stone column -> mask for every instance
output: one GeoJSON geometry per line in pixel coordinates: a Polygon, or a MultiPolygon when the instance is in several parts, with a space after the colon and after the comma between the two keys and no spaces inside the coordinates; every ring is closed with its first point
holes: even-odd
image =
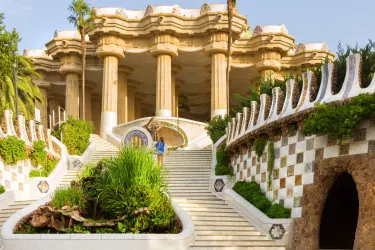
{"type": "Polygon", "coordinates": [[[80,56],[76,55],[68,55],[60,57],[60,73],[65,75],[66,80],[65,103],[65,108],[66,116],[72,115],[75,118],[79,118],[79,84],[80,76],[82,72],[82,64],[80,56]]]}
{"type": "Polygon", "coordinates": [[[144,94],[143,96],[142,93],[137,92],[135,96],[135,119],[140,119],[141,117],[141,104],[144,98],[144,94]]]}
{"type": "Polygon", "coordinates": [[[100,94],[92,94],[91,97],[91,106],[93,111],[92,114],[92,120],[94,124],[95,128],[95,134],[100,134],[101,115],[101,107],[102,109],[101,98],[102,98],[100,94]]]}
{"type": "MultiPolygon", "coordinates": [[[[92,116],[91,111],[92,113],[91,104],[91,98],[92,88],[90,84],[86,81],[85,86],[85,107],[85,120],[90,121],[92,120],[92,116]]],[[[83,117],[83,100],[82,85],[80,88],[80,117],[83,117]]]]}
{"type": "Polygon", "coordinates": [[[65,108],[66,114],[67,116],[71,115],[75,118],[79,118],[79,74],[69,73],[66,76],[66,83],[65,104],[65,108]]]}
{"type": "Polygon", "coordinates": [[[178,84],[176,84],[175,87],[174,105],[174,115],[175,117],[179,117],[179,99],[180,85],[178,84]]]}
{"type": "Polygon", "coordinates": [[[127,77],[133,72],[131,68],[123,66],[119,66],[119,75],[118,96],[118,113],[117,111],[118,117],[118,124],[123,124],[128,122],[128,90],[127,77]]]}
{"type": "Polygon", "coordinates": [[[227,88],[226,77],[226,69],[227,61],[225,53],[213,53],[211,56],[212,63],[211,66],[211,119],[219,115],[223,116],[227,114],[228,106],[228,93],[229,89],[227,88]]]}
{"type": "Polygon", "coordinates": [[[125,57],[124,53],[124,49],[117,45],[122,43],[121,38],[114,35],[107,35],[99,38],[98,42],[99,46],[96,52],[99,58],[103,59],[104,63],[103,72],[102,102],[100,133],[101,137],[105,138],[108,133],[112,132],[112,128],[117,125],[117,118],[118,90],[118,65],[119,59],[123,59],[125,57]]]}
{"type": "MultiPolygon", "coordinates": [[[[159,43],[151,49],[151,54],[156,57],[157,61],[156,89],[156,109],[155,115],[162,117],[172,117],[172,58],[177,55],[177,48],[173,44],[165,43],[159,43]]],[[[167,38],[161,36],[158,38],[167,38]]],[[[159,41],[164,41],[163,39],[159,41]]]]}
{"type": "Polygon", "coordinates": [[[172,68],[172,80],[171,84],[172,94],[172,115],[173,117],[177,117],[178,101],[178,93],[176,96],[176,75],[181,69],[180,67],[173,65],[172,68]],[[177,95],[177,98],[176,97],[177,95]],[[176,101],[177,100],[177,103],[176,101]]]}
{"type": "Polygon", "coordinates": [[[127,91],[128,97],[128,122],[132,121],[136,119],[135,112],[135,95],[137,87],[139,84],[139,82],[133,81],[128,81],[128,93],[127,91]]]}

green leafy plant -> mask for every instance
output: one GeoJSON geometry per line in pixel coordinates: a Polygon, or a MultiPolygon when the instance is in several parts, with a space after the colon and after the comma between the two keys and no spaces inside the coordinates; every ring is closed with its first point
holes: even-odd
{"type": "Polygon", "coordinates": [[[309,135],[321,133],[328,135],[330,138],[337,139],[340,144],[343,140],[352,136],[353,129],[355,129],[359,127],[361,121],[369,118],[375,116],[375,95],[371,94],[361,94],[361,95],[354,97],[350,102],[343,105],[335,104],[316,104],[316,110],[310,114],[308,118],[304,120],[303,128],[303,132],[305,135],[309,135]]]}
{"type": "Polygon", "coordinates": [[[261,211],[271,218],[290,218],[291,209],[285,208],[279,204],[273,203],[266,198],[262,193],[260,189],[258,184],[255,182],[238,181],[233,187],[233,190],[236,192],[253,205],[261,211]]]}
{"type": "Polygon", "coordinates": [[[231,117],[228,115],[224,116],[226,117],[218,116],[214,117],[212,120],[207,123],[206,129],[207,133],[210,137],[214,144],[215,143],[220,139],[220,138],[226,134],[226,132],[225,130],[228,124],[231,120],[231,117]]]}
{"type": "Polygon", "coordinates": [[[255,152],[258,157],[258,161],[259,161],[262,155],[264,150],[267,143],[267,138],[264,136],[256,138],[253,144],[255,152]]]}
{"type": "Polygon", "coordinates": [[[37,177],[41,177],[41,172],[38,170],[31,170],[29,173],[29,177],[33,178],[37,177]]]}
{"type": "Polygon", "coordinates": [[[274,143],[271,141],[269,141],[268,146],[268,155],[267,164],[268,180],[267,185],[269,190],[271,188],[272,184],[274,164],[275,155],[274,154],[275,150],[274,147],[274,143]]]}
{"type": "Polygon", "coordinates": [[[30,159],[32,164],[35,166],[41,165],[46,163],[47,157],[47,153],[45,149],[46,145],[45,141],[39,140],[38,141],[34,141],[33,145],[33,149],[31,151],[29,155],[29,159],[30,159]]]}
{"type": "Polygon", "coordinates": [[[62,188],[57,188],[52,198],[51,203],[54,208],[60,209],[65,206],[71,206],[69,207],[77,206],[82,209],[86,208],[86,204],[84,198],[83,190],[79,187],[66,187],[62,188]]]}
{"type": "Polygon", "coordinates": [[[86,121],[78,119],[74,119],[74,118],[70,116],[67,121],[62,124],[58,129],[53,132],[53,136],[57,138],[62,141],[67,148],[70,155],[82,155],[87,148],[89,144],[89,139],[94,129],[94,124],[90,121],[86,121]],[[62,138],[60,137],[62,133],[62,138]]]}
{"type": "Polygon", "coordinates": [[[25,160],[27,157],[26,147],[26,143],[22,140],[21,140],[14,136],[9,136],[4,139],[0,140],[0,155],[5,164],[14,164],[22,160],[25,160]]]}
{"type": "Polygon", "coordinates": [[[217,164],[215,168],[215,175],[219,176],[220,175],[228,175],[232,176],[233,174],[232,167],[231,169],[229,157],[226,151],[225,150],[225,144],[219,147],[216,154],[217,164]]]}
{"type": "Polygon", "coordinates": [[[6,192],[6,190],[4,186],[2,185],[0,185],[0,194],[2,194],[6,192]]]}
{"type": "Polygon", "coordinates": [[[40,170],[42,178],[43,177],[48,177],[50,174],[55,168],[59,161],[59,160],[52,157],[47,157],[47,159],[44,164],[41,168],[40,170]]]}

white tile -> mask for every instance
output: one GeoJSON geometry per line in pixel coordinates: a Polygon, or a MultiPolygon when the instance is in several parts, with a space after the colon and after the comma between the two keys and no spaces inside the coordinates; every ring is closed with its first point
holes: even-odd
{"type": "Polygon", "coordinates": [[[273,190],[278,190],[280,187],[280,181],[278,178],[277,180],[273,180],[272,182],[272,186],[273,190]]]}
{"type": "Polygon", "coordinates": [[[298,163],[300,164],[296,164],[294,168],[294,175],[299,175],[304,173],[304,163],[298,163]]]}
{"type": "Polygon", "coordinates": [[[281,159],[275,159],[274,164],[274,169],[279,169],[280,167],[280,163],[281,159]]]}
{"type": "Polygon", "coordinates": [[[300,207],[296,208],[293,208],[292,210],[291,217],[294,218],[301,218],[302,216],[302,208],[300,207]]]}
{"type": "Polygon", "coordinates": [[[356,142],[358,143],[354,143],[350,144],[349,154],[351,155],[356,154],[361,154],[368,153],[368,142],[356,142]]]}
{"type": "Polygon", "coordinates": [[[286,180],[286,185],[287,189],[289,187],[293,187],[295,184],[295,176],[289,176],[291,177],[287,177],[286,180]]]}
{"type": "Polygon", "coordinates": [[[297,186],[293,187],[293,197],[301,197],[303,194],[303,186],[301,185],[302,186],[297,186]]]}
{"type": "Polygon", "coordinates": [[[267,182],[263,183],[260,183],[260,188],[263,193],[267,191],[267,182]]]}
{"type": "Polygon", "coordinates": [[[294,202],[294,198],[286,198],[284,202],[284,207],[289,208],[293,208],[294,202]]]}
{"type": "Polygon", "coordinates": [[[306,173],[302,175],[302,183],[303,185],[312,184],[314,179],[314,173],[306,173]]]}
{"type": "Polygon", "coordinates": [[[266,172],[267,172],[267,163],[262,163],[261,166],[261,173],[266,172]]]}
{"type": "Polygon", "coordinates": [[[296,145],[296,153],[298,153],[306,151],[306,141],[304,140],[305,141],[297,142],[296,145]]]}
{"type": "Polygon", "coordinates": [[[315,150],[311,150],[304,152],[304,162],[311,162],[315,160],[315,150]]]}
{"type": "Polygon", "coordinates": [[[327,144],[327,136],[319,136],[315,138],[314,143],[314,148],[321,148],[326,146],[327,144]]]}
{"type": "Polygon", "coordinates": [[[284,189],[279,189],[278,192],[279,199],[285,199],[286,197],[286,188],[282,188],[284,189]]]}
{"type": "Polygon", "coordinates": [[[280,158],[282,158],[284,156],[288,156],[289,152],[289,146],[284,146],[280,148],[280,158]]]}
{"type": "Polygon", "coordinates": [[[283,168],[280,168],[279,171],[279,177],[280,179],[283,178],[287,177],[287,167],[283,168]]]}
{"type": "Polygon", "coordinates": [[[375,128],[373,127],[369,128],[367,128],[366,136],[366,140],[368,141],[373,140],[375,140],[375,128]]]}
{"type": "Polygon", "coordinates": [[[297,134],[294,136],[290,136],[288,139],[288,143],[289,145],[297,142],[298,139],[297,134]]]}
{"type": "Polygon", "coordinates": [[[292,154],[294,155],[289,155],[287,158],[287,166],[295,165],[296,163],[296,154],[292,154]]]}
{"type": "Polygon", "coordinates": [[[324,148],[324,158],[328,158],[337,157],[338,155],[339,146],[337,145],[333,145],[335,146],[329,146],[324,148]]]}

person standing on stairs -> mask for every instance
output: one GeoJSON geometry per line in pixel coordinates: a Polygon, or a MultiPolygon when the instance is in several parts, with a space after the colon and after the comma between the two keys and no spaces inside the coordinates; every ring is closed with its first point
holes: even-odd
{"type": "Polygon", "coordinates": [[[164,156],[166,145],[165,145],[163,137],[160,137],[159,141],[157,142],[155,146],[156,146],[157,152],[158,165],[161,167],[163,166],[164,162],[164,156]]]}

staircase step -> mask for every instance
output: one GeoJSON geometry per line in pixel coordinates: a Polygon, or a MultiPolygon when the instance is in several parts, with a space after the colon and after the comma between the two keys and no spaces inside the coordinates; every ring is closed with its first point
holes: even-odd
{"type": "Polygon", "coordinates": [[[210,236],[206,235],[208,236],[196,236],[195,240],[200,241],[243,241],[259,241],[257,240],[263,241],[267,241],[269,240],[267,235],[255,235],[237,236],[239,235],[233,236],[222,235],[218,236],[217,235],[213,236],[210,236]]]}
{"type": "MultiPolygon", "coordinates": [[[[248,247],[246,246],[256,247],[260,246],[267,247],[274,247],[276,246],[283,247],[270,240],[257,240],[251,241],[253,240],[239,241],[234,240],[226,241],[206,241],[196,240],[194,243],[194,247],[199,247],[197,246],[204,247],[209,247],[213,246],[214,247],[227,247],[225,246],[234,247],[248,247]]],[[[191,248],[189,249],[193,249],[195,248],[191,248]]]]}
{"type": "Polygon", "coordinates": [[[225,222],[223,221],[230,222],[246,222],[246,220],[242,217],[234,217],[216,216],[212,216],[208,217],[202,216],[190,215],[192,214],[188,213],[191,217],[193,219],[194,223],[198,221],[212,221],[225,222]]]}
{"type": "Polygon", "coordinates": [[[190,246],[189,249],[192,250],[286,250],[286,247],[280,246],[271,246],[273,247],[267,246],[225,246],[190,246]]]}
{"type": "Polygon", "coordinates": [[[236,222],[226,221],[194,221],[194,225],[201,226],[225,226],[242,227],[248,227],[250,226],[248,222],[244,221],[239,222],[235,221],[236,222]]]}
{"type": "Polygon", "coordinates": [[[226,204],[198,204],[188,203],[180,203],[180,206],[184,208],[184,210],[191,211],[210,211],[214,209],[218,211],[220,211],[231,210],[232,208],[226,204]]]}
{"type": "Polygon", "coordinates": [[[232,231],[233,232],[253,232],[257,230],[252,226],[249,225],[245,227],[245,226],[228,226],[219,227],[216,225],[194,225],[195,231],[199,232],[208,231],[212,231],[219,232],[223,231],[228,232],[232,231]]]}
{"type": "Polygon", "coordinates": [[[192,212],[200,212],[217,213],[228,213],[233,212],[233,209],[229,207],[222,208],[214,207],[192,207],[180,206],[183,207],[185,211],[192,212]]]}
{"type": "Polygon", "coordinates": [[[207,197],[202,197],[186,198],[177,198],[173,199],[175,200],[183,205],[184,204],[192,204],[190,203],[199,204],[226,204],[225,201],[217,199],[216,196],[209,199],[205,198],[207,197]]]}
{"type": "Polygon", "coordinates": [[[257,230],[239,231],[234,230],[232,231],[228,230],[216,231],[211,230],[201,231],[195,230],[197,236],[222,236],[242,236],[257,235],[261,235],[261,232],[257,230]]]}

